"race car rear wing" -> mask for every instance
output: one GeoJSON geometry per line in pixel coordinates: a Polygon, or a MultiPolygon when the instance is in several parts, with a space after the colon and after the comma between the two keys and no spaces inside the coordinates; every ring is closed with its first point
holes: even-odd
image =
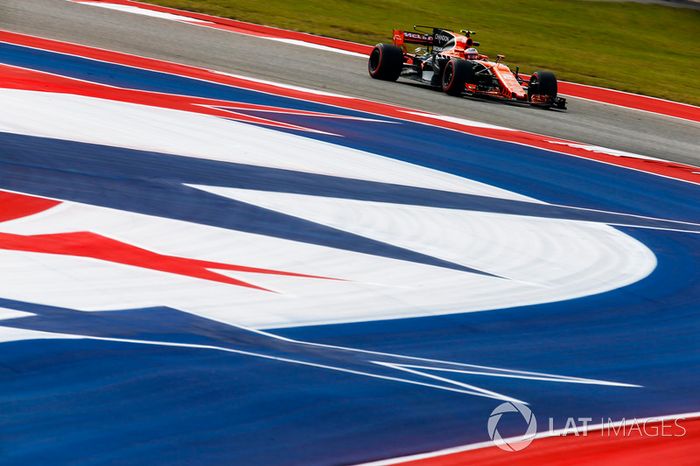
{"type": "MultiPolygon", "coordinates": [[[[449,43],[453,39],[458,35],[445,29],[436,27],[415,25],[413,31],[393,30],[393,39],[394,45],[404,48],[404,44],[413,44],[429,46],[442,47],[449,43]],[[424,32],[419,29],[432,29],[431,33],[424,32]]],[[[478,46],[479,42],[474,42],[470,36],[476,32],[463,30],[461,32],[465,35],[466,39],[465,44],[467,47],[478,46]]]]}
{"type": "Polygon", "coordinates": [[[398,30],[393,30],[393,41],[395,46],[402,47],[406,44],[415,44],[431,46],[434,42],[434,36],[431,34],[398,30]]]}

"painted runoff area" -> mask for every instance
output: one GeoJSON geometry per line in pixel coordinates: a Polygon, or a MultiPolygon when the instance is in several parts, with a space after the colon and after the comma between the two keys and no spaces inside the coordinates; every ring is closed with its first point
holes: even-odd
{"type": "MultiPolygon", "coordinates": [[[[361,463],[378,460],[446,462],[420,453],[509,455],[486,446],[488,414],[501,402],[525,402],[542,422],[550,417],[558,430],[570,416],[619,419],[680,416],[698,407],[698,344],[692,329],[698,325],[700,225],[696,168],[444,116],[35,37],[0,31],[2,177],[0,181],[0,333],[2,366],[20,369],[1,374],[0,396],[13,400],[2,419],[8,464],[63,463],[88,458],[162,464],[184,461],[257,464],[361,463]],[[458,444],[485,447],[452,451],[458,444]]],[[[532,444],[549,459],[562,457],[561,441],[608,459],[608,452],[634,452],[639,442],[595,443],[588,438],[555,437],[532,444]]],[[[695,424],[688,420],[688,437],[654,440],[640,464],[671,458],[682,461],[697,444],[695,424]]],[[[502,418],[503,436],[519,431],[518,420],[502,418]]]]}

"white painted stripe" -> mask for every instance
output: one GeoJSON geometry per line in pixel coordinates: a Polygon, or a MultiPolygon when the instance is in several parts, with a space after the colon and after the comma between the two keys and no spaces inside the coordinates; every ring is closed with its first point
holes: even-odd
{"type": "Polygon", "coordinates": [[[550,140],[546,142],[551,144],[569,146],[567,147],[582,149],[590,152],[599,153],[621,157],[628,157],[640,159],[667,162],[669,162],[662,159],[628,152],[620,150],[612,149],[600,146],[594,145],[570,142],[550,140]]]}
{"type": "Polygon", "coordinates": [[[311,94],[324,96],[338,98],[353,99],[353,97],[310,88],[287,84],[266,80],[225,72],[213,70],[213,72],[220,75],[232,77],[237,79],[241,79],[258,83],[271,85],[272,86],[298,91],[311,94]]]}
{"type": "Polygon", "coordinates": [[[15,133],[143,150],[150,150],[183,156],[255,165],[380,182],[513,199],[532,199],[515,193],[454,175],[362,151],[256,126],[215,117],[187,112],[66,94],[0,89],[0,130],[15,133]]]}
{"type": "MultiPolygon", "coordinates": [[[[700,122],[679,116],[670,115],[666,113],[656,112],[651,110],[643,109],[622,105],[616,103],[593,99],[580,96],[561,93],[561,95],[571,98],[613,107],[638,112],[642,112],[650,115],[654,115],[658,117],[669,118],[700,126],[700,122]]],[[[605,90],[623,93],[622,91],[612,90],[613,89],[599,88],[605,90]]],[[[637,94],[629,94],[640,97],[649,97],[647,96],[641,96],[637,94]]],[[[673,101],[666,101],[676,104],[681,104],[681,103],[673,101]]],[[[657,99],[663,101],[664,99],[657,99]]]]}
{"type": "MultiPolygon", "coordinates": [[[[198,19],[192,17],[179,15],[152,10],[135,6],[92,1],[67,0],[75,3],[104,8],[118,11],[146,16],[200,26],[213,27],[215,23],[198,19]]],[[[366,54],[359,53],[296,39],[269,36],[251,33],[241,30],[235,30],[223,29],[227,32],[250,36],[262,39],[311,48],[323,51],[337,53],[350,56],[359,57],[364,59],[368,58],[366,54]]]]}
{"type": "Polygon", "coordinates": [[[10,309],[0,307],[0,320],[15,319],[15,318],[26,317],[36,315],[28,312],[24,312],[10,309]]]}
{"type": "MultiPolygon", "coordinates": [[[[361,376],[457,393],[464,395],[483,397],[504,401],[525,403],[514,398],[479,387],[429,373],[407,369],[408,366],[398,363],[390,363],[383,361],[368,361],[367,370],[350,369],[341,365],[322,364],[301,359],[296,359],[226,347],[210,345],[151,340],[144,340],[121,338],[77,335],[51,334],[20,329],[10,329],[5,335],[13,341],[24,339],[76,338],[85,340],[104,341],[122,343],[216,351],[260,358],[283,363],[295,364],[346,373],[361,376]],[[374,365],[392,369],[399,375],[411,374],[418,377],[412,379],[378,373],[374,365]],[[435,380],[439,383],[429,383],[435,380]]],[[[636,386],[591,379],[580,379],[563,376],[552,375],[545,380],[552,382],[581,383],[632,388],[636,386]]],[[[355,350],[348,347],[347,351],[362,353],[362,350],[355,350]]],[[[510,372],[506,369],[493,368],[497,371],[510,372]]],[[[400,360],[405,358],[400,355],[392,355],[400,360]]],[[[494,374],[488,373],[482,373],[487,376],[494,374]]],[[[297,342],[301,346],[306,342],[297,342]]],[[[440,370],[436,368],[429,367],[429,369],[440,370]]],[[[456,362],[457,367],[462,365],[456,362]]]]}
{"type": "MultiPolygon", "coordinates": [[[[649,273],[655,266],[655,260],[650,252],[642,253],[641,244],[628,243],[618,231],[606,225],[579,222],[360,201],[206,186],[195,186],[206,191],[388,243],[494,274],[508,279],[496,279],[465,273],[452,274],[446,270],[435,269],[421,278],[411,277],[408,264],[394,265],[392,276],[363,277],[348,271],[343,277],[355,281],[361,281],[370,287],[375,286],[384,298],[375,297],[361,308],[356,302],[354,313],[359,320],[402,318],[494,309],[542,300],[560,300],[601,292],[607,287],[616,288],[628,280],[636,281],[642,277],[635,275],[645,268],[649,273]],[[384,313],[379,308],[369,311],[378,303],[391,296],[403,305],[388,305],[392,312],[384,313]]],[[[342,309],[354,302],[357,297],[349,295],[334,305],[334,316],[317,323],[349,322],[342,309]]]]}
{"type": "Polygon", "coordinates": [[[292,45],[302,46],[316,49],[326,51],[357,57],[359,57],[366,60],[368,55],[355,52],[349,51],[313,43],[294,39],[280,38],[271,37],[265,36],[255,36],[265,39],[286,43],[292,45]]]}
{"type": "Polygon", "coordinates": [[[83,338],[75,335],[69,335],[57,333],[53,333],[8,327],[3,326],[0,330],[0,343],[28,340],[47,339],[72,339],[83,338]]]}
{"type": "Polygon", "coordinates": [[[78,1],[68,0],[76,3],[104,8],[134,14],[168,20],[184,22],[190,23],[213,24],[213,23],[185,16],[151,10],[134,6],[119,4],[103,3],[105,2],[78,1]]]}
{"type": "MultiPolygon", "coordinates": [[[[568,84],[595,89],[628,95],[641,98],[655,100],[674,104],[690,108],[691,109],[700,110],[700,107],[690,104],[674,101],[667,99],[644,95],[625,91],[597,86],[578,83],[570,82],[565,82],[568,84]]],[[[572,96],[572,97],[580,98],[576,96],[572,96]]],[[[567,94],[561,94],[564,95],[569,95],[567,94]]]]}
{"type": "Polygon", "coordinates": [[[473,120],[470,120],[458,117],[435,114],[415,111],[405,111],[405,113],[423,117],[433,118],[442,121],[459,124],[467,126],[482,128],[502,130],[515,131],[514,129],[504,127],[481,122],[473,120]]]}
{"type": "Polygon", "coordinates": [[[335,366],[307,361],[247,351],[209,345],[179,343],[163,341],[138,340],[134,339],[84,336],[67,336],[74,338],[81,338],[86,340],[105,341],[124,343],[172,347],[211,350],[237,354],[285,363],[295,364],[356,375],[383,380],[402,383],[458,393],[466,395],[483,397],[515,402],[522,402],[516,399],[485,390],[479,391],[473,389],[470,385],[454,381],[454,387],[436,384],[364,371],[349,369],[339,365],[335,366]]]}

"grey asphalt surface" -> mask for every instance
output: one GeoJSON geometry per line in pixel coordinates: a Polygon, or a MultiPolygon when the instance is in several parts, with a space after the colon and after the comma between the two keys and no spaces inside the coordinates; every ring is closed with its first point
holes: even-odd
{"type": "Polygon", "coordinates": [[[700,124],[573,98],[569,99],[569,110],[565,112],[543,110],[520,105],[470,98],[457,98],[407,82],[391,83],[371,80],[366,72],[366,59],[282,43],[191,25],[68,2],[64,0],[1,0],[0,5],[0,29],[68,41],[259,78],[334,92],[508,127],[700,166],[700,124]]]}

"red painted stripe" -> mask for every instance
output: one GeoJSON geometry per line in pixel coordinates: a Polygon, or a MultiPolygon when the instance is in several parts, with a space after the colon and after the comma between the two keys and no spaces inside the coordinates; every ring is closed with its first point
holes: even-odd
{"type": "Polygon", "coordinates": [[[61,203],[60,202],[43,198],[3,191],[0,191],[0,222],[17,219],[45,211],[61,203]]]}
{"type": "Polygon", "coordinates": [[[184,111],[226,118],[234,120],[283,128],[306,131],[303,127],[249,115],[233,110],[224,110],[216,107],[236,107],[242,110],[261,110],[270,111],[272,107],[249,105],[235,102],[156,93],[137,90],[120,88],[72,79],[32,70],[24,69],[0,64],[0,75],[3,79],[2,87],[10,89],[30,90],[71,94],[116,101],[184,111]]]}
{"type": "Polygon", "coordinates": [[[672,421],[664,421],[664,434],[677,436],[661,436],[662,423],[648,423],[645,427],[647,433],[626,427],[625,434],[614,434],[611,429],[591,432],[586,435],[575,435],[547,437],[537,439],[524,449],[516,452],[507,452],[495,446],[411,461],[393,463],[405,466],[459,466],[468,465],[513,466],[567,465],[594,466],[607,464],[620,466],[697,465],[700,446],[700,419],[678,421],[681,428],[674,425],[672,421]]]}
{"type": "MultiPolygon", "coordinates": [[[[218,273],[210,269],[226,270],[239,272],[305,278],[337,280],[333,278],[269,269],[265,269],[161,254],[90,232],[76,232],[36,235],[23,235],[0,232],[0,250],[9,250],[92,258],[106,261],[223,283],[266,291],[270,290],[218,273]]],[[[0,191],[0,222],[26,217],[50,209],[62,202],[25,194],[0,191]]]]}
{"type": "Polygon", "coordinates": [[[79,45],[14,33],[7,31],[0,31],[0,41],[58,52],[140,68],[179,75],[262,92],[356,110],[394,118],[432,125],[498,140],[526,145],[597,161],[691,182],[700,183],[700,168],[673,162],[619,156],[612,154],[591,151],[578,147],[572,147],[576,142],[520,131],[501,129],[483,128],[455,122],[443,121],[428,113],[406,108],[359,99],[316,94],[296,89],[292,89],[231,76],[200,68],[79,45]]]}
{"type": "Polygon", "coordinates": [[[270,291],[262,287],[215,272],[209,269],[226,270],[240,272],[306,278],[328,279],[323,277],[269,269],[264,269],[161,254],[90,232],[76,232],[38,235],[22,235],[0,232],[0,250],[9,250],[92,258],[110,262],[222,283],[265,291],[270,291]]]}
{"type": "MultiPolygon", "coordinates": [[[[209,22],[212,27],[238,33],[267,37],[271,37],[298,40],[342,50],[369,55],[373,46],[272,27],[171,8],[130,0],[84,0],[116,4],[127,5],[154,11],[173,14],[209,22]]],[[[631,93],[561,81],[559,88],[561,94],[634,109],[700,122],[700,107],[631,93]]]]}
{"type": "Polygon", "coordinates": [[[684,119],[697,122],[700,122],[700,107],[680,103],[676,102],[609,89],[567,82],[559,82],[559,92],[562,94],[620,106],[684,119]]]}
{"type": "Polygon", "coordinates": [[[254,104],[248,103],[153,92],[109,86],[80,80],[29,69],[0,64],[0,76],[2,76],[2,87],[9,89],[29,90],[46,92],[63,93],[176,110],[220,117],[244,122],[302,131],[316,131],[309,128],[248,114],[244,112],[260,112],[266,114],[286,114],[317,117],[329,117],[341,119],[351,119],[355,117],[254,104]]]}

